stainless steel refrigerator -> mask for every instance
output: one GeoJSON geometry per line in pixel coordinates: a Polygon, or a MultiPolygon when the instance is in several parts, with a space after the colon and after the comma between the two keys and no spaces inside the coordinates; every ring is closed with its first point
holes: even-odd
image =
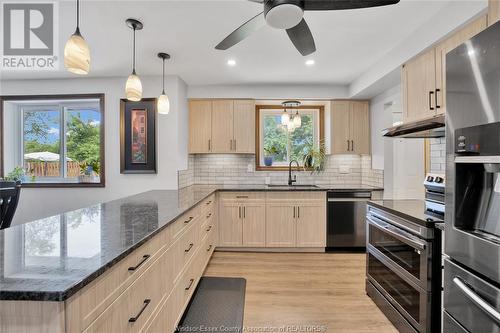
{"type": "Polygon", "coordinates": [[[446,59],[446,141],[447,161],[445,249],[445,253],[449,256],[444,262],[444,299],[443,328],[444,332],[500,332],[500,24],[495,24],[449,53],[446,59]]]}

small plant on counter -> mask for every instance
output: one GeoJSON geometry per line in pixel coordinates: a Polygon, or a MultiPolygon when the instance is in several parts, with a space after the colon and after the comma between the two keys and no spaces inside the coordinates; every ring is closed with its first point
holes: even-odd
{"type": "MultiPolygon", "coordinates": [[[[8,173],[4,180],[8,181],[21,182],[27,182],[28,176],[27,177],[27,173],[21,166],[17,166],[9,173],[8,173]]],[[[31,181],[35,181],[35,176],[31,176],[31,181]]]]}
{"type": "Polygon", "coordinates": [[[99,161],[85,161],[79,164],[80,168],[80,175],[78,178],[80,183],[92,183],[100,181],[98,180],[100,169],[100,165],[99,161]]]}
{"type": "Polygon", "coordinates": [[[264,158],[264,162],[265,166],[272,166],[273,161],[274,157],[278,152],[278,149],[274,146],[270,146],[272,147],[264,147],[264,151],[265,155],[264,158]]]}
{"type": "Polygon", "coordinates": [[[324,170],[325,160],[326,160],[325,145],[323,140],[321,140],[318,147],[311,142],[309,142],[305,145],[304,150],[303,161],[304,169],[310,169],[312,174],[320,172],[324,170]]]}

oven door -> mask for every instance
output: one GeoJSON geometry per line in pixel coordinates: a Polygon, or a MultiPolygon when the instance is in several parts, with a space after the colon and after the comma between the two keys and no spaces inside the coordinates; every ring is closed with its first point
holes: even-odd
{"type": "Polygon", "coordinates": [[[431,332],[431,294],[418,286],[409,282],[406,278],[401,275],[390,262],[386,261],[382,255],[372,252],[374,248],[369,248],[367,255],[367,278],[377,289],[418,332],[431,332]]]}
{"type": "Polygon", "coordinates": [[[391,265],[404,279],[417,286],[427,291],[431,291],[431,264],[432,243],[417,237],[385,221],[381,218],[374,215],[367,215],[367,245],[373,253],[380,257],[391,265]]]}

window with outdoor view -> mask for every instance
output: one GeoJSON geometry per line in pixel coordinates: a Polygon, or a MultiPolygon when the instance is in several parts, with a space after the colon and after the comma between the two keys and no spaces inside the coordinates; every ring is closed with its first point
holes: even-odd
{"type": "Polygon", "coordinates": [[[288,116],[284,116],[284,109],[266,107],[258,105],[259,121],[258,169],[281,169],[288,166],[291,161],[297,161],[300,166],[304,166],[304,157],[314,149],[318,149],[321,145],[322,135],[322,121],[323,107],[312,107],[287,110],[288,116]]]}
{"type": "Polygon", "coordinates": [[[98,184],[103,185],[103,120],[102,99],[98,97],[90,98],[78,98],[72,99],[54,99],[45,97],[39,100],[32,98],[25,100],[17,100],[3,99],[4,128],[6,133],[6,142],[10,141],[17,147],[17,151],[12,151],[9,156],[4,156],[4,178],[21,181],[25,184],[68,184],[73,186],[77,184],[86,185],[98,184]]]}

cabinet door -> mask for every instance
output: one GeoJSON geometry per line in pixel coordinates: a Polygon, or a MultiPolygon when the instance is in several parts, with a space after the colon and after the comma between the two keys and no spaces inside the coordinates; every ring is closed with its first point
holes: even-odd
{"type": "Polygon", "coordinates": [[[233,151],[240,153],[255,153],[255,101],[251,100],[234,100],[234,136],[233,151]]]}
{"type": "Polygon", "coordinates": [[[487,17],[485,16],[479,18],[457,32],[439,44],[436,48],[436,114],[444,114],[446,110],[446,54],[463,43],[485,29],[487,26],[487,17]]]}
{"type": "Polygon", "coordinates": [[[295,247],[296,243],[296,228],[295,207],[294,203],[286,202],[274,202],[266,204],[266,247],[295,247]]]}
{"type": "Polygon", "coordinates": [[[223,247],[234,247],[242,245],[242,227],[241,208],[238,202],[230,200],[221,200],[220,204],[219,213],[219,245],[223,247]]]}
{"type": "Polygon", "coordinates": [[[350,131],[351,127],[350,112],[350,101],[332,101],[332,115],[331,117],[332,121],[331,125],[332,131],[332,140],[331,144],[332,150],[332,154],[346,154],[350,153],[350,145],[351,135],[350,131]]]}
{"type": "Polygon", "coordinates": [[[404,122],[409,122],[431,117],[436,114],[435,107],[435,91],[436,75],[435,52],[433,48],[405,64],[402,71],[403,75],[403,103],[404,107],[403,118],[404,122]]]}
{"type": "Polygon", "coordinates": [[[369,102],[363,101],[352,101],[351,104],[351,147],[351,152],[358,154],[370,154],[370,125],[369,102]]]}
{"type": "Polygon", "coordinates": [[[248,202],[242,203],[243,207],[243,220],[242,225],[243,233],[243,246],[250,247],[265,247],[266,243],[266,217],[265,210],[266,212],[265,202],[263,201],[261,202],[248,202]]]}
{"type": "Polygon", "coordinates": [[[206,153],[210,152],[212,129],[212,101],[197,101],[189,101],[189,153],[206,153]]]}
{"type": "Polygon", "coordinates": [[[228,153],[233,152],[233,100],[216,100],[212,102],[212,147],[211,152],[216,153],[228,153]]]}
{"type": "Polygon", "coordinates": [[[326,247],[326,205],[325,201],[318,201],[302,204],[298,204],[297,211],[297,247],[326,247]]]}
{"type": "Polygon", "coordinates": [[[488,22],[488,26],[490,26],[494,24],[500,20],[500,0],[489,0],[488,22]]]}

